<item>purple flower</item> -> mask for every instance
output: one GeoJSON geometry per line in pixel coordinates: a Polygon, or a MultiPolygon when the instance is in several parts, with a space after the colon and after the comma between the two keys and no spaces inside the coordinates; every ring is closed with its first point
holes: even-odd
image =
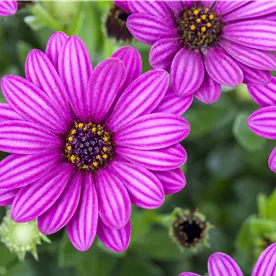
{"type": "Polygon", "coordinates": [[[18,1],[0,1],[0,16],[8,16],[12,15],[16,13],[18,7],[17,2],[18,1]]]}
{"type": "MultiPolygon", "coordinates": [[[[223,253],[218,252],[213,254],[209,257],[208,264],[208,272],[209,276],[243,276],[243,274],[237,263],[229,256],[223,253]]],[[[256,263],[253,271],[252,276],[276,276],[276,243],[275,243],[266,248],[260,256],[256,263]]],[[[201,275],[189,272],[183,272],[178,276],[199,276],[201,275]]]]}
{"type": "Polygon", "coordinates": [[[132,15],[127,18],[127,26],[134,37],[141,42],[152,45],[149,57],[151,66],[155,69],[163,69],[170,71],[172,84],[177,95],[184,96],[193,94],[204,103],[213,103],[219,99],[221,91],[221,85],[235,86],[241,83],[266,85],[271,79],[270,70],[276,70],[276,58],[267,51],[276,51],[276,1],[115,1],[117,5],[132,15]]]}
{"type": "Polygon", "coordinates": [[[68,37],[62,33],[55,33],[49,40],[46,49],[46,54],[38,50],[32,50],[28,55],[25,66],[26,79],[18,76],[5,76],[1,82],[2,90],[8,104],[0,104],[0,151],[13,153],[0,163],[0,205],[12,204],[11,215],[16,222],[25,222],[38,218],[38,229],[44,234],[48,235],[56,232],[65,226],[69,237],[74,246],[81,251],[87,250],[92,244],[96,234],[106,247],[117,252],[123,251],[127,248],[130,238],[130,227],[131,203],[143,208],[152,209],[161,206],[164,200],[164,193],[176,193],[185,186],[185,177],[179,168],[186,160],[186,153],[182,146],[178,143],[188,135],[190,127],[187,121],[179,116],[191,103],[192,97],[180,101],[172,91],[166,92],[169,80],[166,72],[162,70],[153,70],[141,75],[142,64],[140,54],[132,47],[121,48],[108,59],[100,63],[93,70],[88,51],[83,42],[77,37],[68,37]]]}

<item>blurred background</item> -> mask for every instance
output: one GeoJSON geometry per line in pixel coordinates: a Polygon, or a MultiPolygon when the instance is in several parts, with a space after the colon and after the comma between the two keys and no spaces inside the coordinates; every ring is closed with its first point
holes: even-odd
{"type": "MultiPolygon", "coordinates": [[[[132,237],[130,246],[126,253],[117,254],[106,250],[97,239],[90,250],[84,253],[79,252],[70,244],[64,230],[48,237],[52,243],[43,243],[37,246],[39,261],[35,260],[31,254],[27,254],[24,261],[20,262],[16,254],[10,253],[4,244],[0,242],[0,275],[19,276],[126,276],[130,275],[165,276],[177,276],[180,272],[191,271],[206,276],[208,256],[214,252],[219,251],[232,255],[242,267],[245,275],[250,275],[253,265],[261,251],[276,240],[276,195],[273,191],[275,186],[275,174],[268,169],[267,160],[274,145],[274,141],[266,141],[249,132],[246,121],[249,114],[258,108],[250,98],[246,90],[246,85],[234,89],[225,87],[219,102],[209,106],[195,100],[190,109],[183,115],[191,124],[191,134],[183,143],[188,153],[188,163],[183,168],[187,178],[187,187],[178,194],[167,196],[165,205],[157,211],[146,211],[134,209],[132,217],[132,237]],[[156,218],[161,218],[171,214],[175,207],[186,209],[198,209],[214,227],[209,232],[209,247],[203,245],[194,250],[179,247],[169,235],[170,223],[158,223],[156,218]]],[[[123,22],[127,16],[121,12],[115,12],[111,2],[42,1],[38,2],[27,1],[20,4],[21,8],[17,15],[0,19],[0,76],[11,74],[24,75],[24,62],[29,51],[34,48],[45,50],[46,43],[51,34],[56,31],[62,31],[70,35],[78,35],[86,44],[91,56],[94,66],[101,60],[109,57],[113,51],[123,45],[130,44],[137,48],[142,54],[144,71],[149,70],[148,55],[150,47],[133,40],[123,29],[123,22]]],[[[6,214],[5,207],[0,207],[0,219],[6,214]]],[[[1,152],[1,160],[6,156],[1,152]]],[[[1,93],[0,100],[5,102],[1,93]]]]}

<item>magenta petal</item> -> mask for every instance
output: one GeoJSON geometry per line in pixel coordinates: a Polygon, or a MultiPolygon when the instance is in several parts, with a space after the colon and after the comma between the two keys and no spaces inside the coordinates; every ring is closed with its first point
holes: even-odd
{"type": "Polygon", "coordinates": [[[67,232],[70,240],[74,246],[76,248],[80,251],[85,251],[89,249],[94,241],[97,230],[98,224],[98,199],[92,174],[85,174],[83,178],[81,197],[79,203],[78,208],[74,215],[67,225],[67,232]]]}
{"type": "Polygon", "coordinates": [[[122,91],[127,87],[136,79],[141,75],[142,71],[142,59],[140,54],[136,48],[129,46],[124,46],[113,53],[111,57],[120,59],[124,64],[125,65],[126,73],[126,78],[124,84],[121,88],[122,91]]]}
{"type": "Polygon", "coordinates": [[[154,171],[166,171],[175,169],[183,165],[187,160],[187,154],[184,148],[181,145],[177,144],[170,147],[162,149],[156,150],[141,150],[123,147],[117,146],[116,148],[116,152],[126,159],[133,163],[154,171]]]}
{"type": "Polygon", "coordinates": [[[177,53],[181,48],[181,44],[179,39],[175,38],[167,38],[159,40],[158,41],[154,43],[150,51],[149,58],[152,68],[157,69],[163,69],[167,71],[170,71],[172,62],[174,58],[177,53]]]}
{"type": "Polygon", "coordinates": [[[178,169],[167,171],[159,171],[161,172],[155,171],[154,173],[161,182],[164,188],[165,194],[173,194],[178,192],[182,190],[186,185],[186,179],[184,173],[180,170],[182,169],[176,168],[178,169]]]}
{"type": "Polygon", "coordinates": [[[54,67],[58,70],[58,63],[59,55],[62,49],[65,44],[67,39],[69,38],[65,33],[61,32],[55,32],[49,39],[47,44],[45,52],[48,57],[52,63],[54,67]]]}
{"type": "Polygon", "coordinates": [[[269,162],[268,163],[271,170],[276,173],[276,146],[271,153],[269,158],[269,162]]]}
{"type": "Polygon", "coordinates": [[[64,85],[67,92],[68,98],[75,113],[80,120],[87,121],[87,90],[88,82],[92,72],[92,66],[88,51],[86,47],[82,41],[77,36],[73,36],[68,38],[65,44],[60,53],[59,60],[59,74],[62,80],[64,85]]]}
{"type": "Polygon", "coordinates": [[[201,276],[199,274],[188,272],[184,272],[180,274],[178,275],[180,276],[201,276]]]}
{"type": "Polygon", "coordinates": [[[46,235],[52,234],[58,231],[65,226],[74,215],[79,203],[81,190],[82,178],[82,172],[77,172],[70,180],[63,192],[53,206],[44,213],[38,218],[38,228],[40,232],[46,235]]]}
{"type": "Polygon", "coordinates": [[[253,113],[248,119],[248,125],[251,130],[259,136],[269,139],[271,139],[276,140],[276,106],[273,106],[269,107],[265,107],[258,110],[253,113]]]}
{"type": "Polygon", "coordinates": [[[119,99],[113,111],[110,115],[106,122],[106,123],[110,130],[115,130],[131,121],[139,116],[149,113],[154,110],[165,95],[168,86],[169,80],[168,73],[162,70],[152,70],[142,75],[132,83],[123,93],[119,99]]]}
{"type": "Polygon", "coordinates": [[[236,86],[242,83],[244,77],[242,71],[235,61],[222,49],[218,47],[213,48],[209,48],[206,53],[204,58],[205,66],[207,72],[211,77],[215,81],[220,84],[228,86],[236,86]]]}
{"type": "Polygon", "coordinates": [[[276,242],[265,249],[257,261],[253,271],[252,276],[274,276],[276,272],[276,242]]]}
{"type": "Polygon", "coordinates": [[[0,150],[6,152],[22,154],[35,154],[48,151],[61,145],[61,142],[58,137],[54,134],[48,131],[42,126],[27,122],[23,121],[17,121],[8,121],[0,123],[0,150]]]}
{"type": "Polygon", "coordinates": [[[114,1],[115,4],[127,13],[131,13],[130,8],[129,10],[128,3],[130,1],[124,1],[118,0],[120,1],[114,1]]]}
{"type": "Polygon", "coordinates": [[[0,206],[4,206],[11,205],[14,199],[14,198],[18,192],[18,189],[10,190],[1,190],[0,188],[0,206]]]}
{"type": "Polygon", "coordinates": [[[101,219],[108,227],[112,228],[119,229],[125,226],[130,219],[131,211],[131,203],[129,195],[126,189],[120,180],[110,171],[106,169],[101,169],[96,176],[96,184],[97,192],[99,200],[99,214],[101,219]]]}
{"type": "Polygon", "coordinates": [[[64,122],[58,114],[59,114],[58,110],[49,97],[41,90],[36,87],[30,82],[22,77],[14,76],[11,75],[3,77],[1,84],[2,89],[5,97],[11,107],[19,114],[27,120],[38,124],[47,128],[52,131],[59,133],[66,131],[66,126],[64,122]]]}
{"type": "Polygon", "coordinates": [[[165,95],[162,99],[158,106],[157,106],[153,112],[154,113],[172,113],[177,115],[181,115],[185,113],[185,112],[191,105],[193,101],[193,95],[192,95],[185,97],[180,97],[175,94],[172,88],[173,87],[169,87],[165,95]]]}
{"type": "Polygon", "coordinates": [[[209,276],[220,276],[225,275],[238,276],[243,276],[243,274],[237,263],[229,256],[228,255],[223,253],[218,252],[213,254],[209,257],[208,264],[208,270],[209,276]]]}
{"type": "Polygon", "coordinates": [[[110,58],[98,64],[92,73],[88,85],[87,105],[89,110],[90,120],[95,123],[100,123],[103,119],[107,113],[118,93],[120,88],[124,83],[126,75],[125,67],[122,61],[117,58],[110,58]]]}
{"type": "Polygon", "coordinates": [[[18,7],[17,2],[18,1],[2,1],[4,0],[0,1],[0,16],[8,16],[12,15],[16,13],[18,7]]]}
{"type": "Polygon", "coordinates": [[[64,163],[56,166],[44,176],[32,184],[27,186],[20,189],[15,198],[13,203],[12,208],[11,214],[14,221],[19,222],[26,222],[37,218],[45,212],[55,203],[62,193],[67,184],[71,174],[71,167],[64,163]]]}
{"type": "Polygon", "coordinates": [[[168,147],[175,144],[179,142],[187,137],[190,131],[190,126],[187,120],[177,115],[166,113],[156,113],[138,117],[138,118],[123,126],[123,128],[116,132],[113,137],[116,144],[121,146],[128,147],[145,150],[150,150],[163,148],[168,147]]]}
{"type": "Polygon", "coordinates": [[[121,252],[125,251],[128,247],[130,242],[131,232],[131,226],[129,222],[128,222],[124,228],[118,229],[110,228],[104,224],[100,219],[99,221],[98,232],[98,236],[102,243],[109,249],[115,252],[121,252]]]}
{"type": "Polygon", "coordinates": [[[176,28],[169,18],[161,18],[154,15],[143,13],[134,13],[129,16],[126,23],[129,30],[132,35],[138,40],[144,43],[148,44],[152,44],[161,39],[168,38],[173,38],[178,36],[177,30],[176,28]]]}
{"type": "Polygon", "coordinates": [[[265,86],[263,86],[257,85],[259,86],[248,85],[248,90],[251,96],[255,102],[259,105],[263,107],[267,106],[276,105],[276,78],[272,76],[271,81],[271,82],[265,86]]]}
{"type": "Polygon", "coordinates": [[[23,118],[11,108],[9,104],[1,103],[0,104],[0,122],[10,120],[22,120],[23,118]]]}
{"type": "Polygon", "coordinates": [[[181,13],[183,11],[184,7],[187,7],[187,2],[194,2],[192,1],[177,1],[171,0],[167,0],[165,1],[164,1],[169,8],[173,11],[175,15],[177,15],[181,13]]]}
{"type": "Polygon", "coordinates": [[[110,170],[120,179],[128,191],[131,199],[132,203],[139,207],[147,209],[154,209],[159,207],[163,204],[165,197],[164,193],[164,189],[161,183],[157,177],[152,173],[146,169],[130,163],[113,161],[109,166],[110,170]]]}
{"type": "Polygon", "coordinates": [[[219,13],[221,15],[228,13],[232,11],[245,5],[250,2],[251,2],[251,0],[248,0],[244,1],[216,1],[215,7],[215,11],[219,13]]]}
{"type": "Polygon", "coordinates": [[[171,78],[173,87],[176,94],[180,96],[187,96],[195,92],[201,85],[203,81],[204,77],[204,66],[201,54],[184,48],[178,52],[173,60],[171,71],[171,78]]]}
{"type": "Polygon", "coordinates": [[[36,181],[44,175],[50,170],[58,163],[62,160],[62,154],[59,152],[54,152],[47,151],[46,153],[29,155],[23,155],[13,154],[7,157],[0,162],[0,189],[14,189],[22,187],[30,184],[36,181]]]}

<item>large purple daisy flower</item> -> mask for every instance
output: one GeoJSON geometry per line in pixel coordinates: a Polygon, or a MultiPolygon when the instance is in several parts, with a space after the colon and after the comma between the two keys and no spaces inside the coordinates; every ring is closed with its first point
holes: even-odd
{"type": "Polygon", "coordinates": [[[235,86],[243,82],[266,85],[270,80],[270,70],[276,70],[276,59],[268,51],[276,51],[276,1],[213,1],[114,1],[130,15],[127,20],[127,26],[133,36],[141,42],[152,45],[149,58],[152,67],[164,69],[171,72],[171,79],[173,87],[177,95],[182,96],[193,94],[204,103],[213,103],[219,98],[221,91],[221,85],[235,86]]]}
{"type": "MultiPolygon", "coordinates": [[[[213,254],[209,257],[208,264],[208,276],[243,276],[243,274],[237,263],[229,256],[223,253],[218,252],[213,254]]],[[[256,263],[251,276],[276,276],[276,243],[275,243],[266,248],[260,256],[256,263]]],[[[178,276],[200,276],[199,274],[188,272],[183,272],[178,276]]]]}
{"type": "Polygon", "coordinates": [[[17,1],[7,1],[3,0],[5,1],[0,1],[0,16],[9,16],[15,14],[17,10],[18,6],[17,1]]]}
{"type": "Polygon", "coordinates": [[[38,50],[32,50],[27,57],[25,68],[26,79],[18,76],[5,76],[0,84],[8,104],[0,104],[0,150],[13,153],[0,163],[0,205],[12,204],[11,213],[13,219],[18,222],[25,222],[38,218],[38,229],[45,235],[54,233],[66,226],[68,235],[74,246],[81,251],[86,250],[90,247],[96,234],[106,247],[114,251],[124,251],[129,244],[131,203],[143,208],[151,209],[159,207],[164,202],[164,194],[177,192],[185,186],[185,177],[179,168],[186,160],[186,153],[182,146],[178,143],[186,137],[191,129],[188,122],[176,113],[181,113],[189,106],[191,99],[179,101],[170,90],[167,94],[168,74],[162,70],[153,70],[141,75],[141,57],[133,47],[124,47],[115,52],[111,58],[102,62],[93,70],[87,49],[78,37],[68,37],[62,33],[55,33],[49,40],[45,54],[38,50]]]}

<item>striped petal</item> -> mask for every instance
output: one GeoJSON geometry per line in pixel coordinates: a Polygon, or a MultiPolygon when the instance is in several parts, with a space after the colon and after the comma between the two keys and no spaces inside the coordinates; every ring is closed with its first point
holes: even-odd
{"type": "Polygon", "coordinates": [[[109,166],[110,170],[119,178],[126,188],[129,193],[130,197],[132,203],[139,207],[147,209],[154,209],[160,207],[163,203],[165,198],[163,186],[159,180],[154,174],[143,168],[130,163],[113,161],[109,166]]]}
{"type": "Polygon", "coordinates": [[[276,173],[276,146],[271,153],[269,159],[268,163],[271,170],[276,173]]]}
{"type": "Polygon", "coordinates": [[[190,127],[189,122],[177,115],[166,113],[156,113],[142,116],[138,118],[123,126],[124,127],[114,134],[114,141],[116,144],[121,146],[144,150],[151,150],[163,148],[168,147],[175,144],[179,142],[187,137],[190,131],[190,127]]]}
{"type": "Polygon", "coordinates": [[[125,67],[122,61],[117,58],[111,58],[99,63],[92,73],[88,85],[88,100],[88,105],[90,120],[96,123],[100,123],[104,118],[116,97],[121,87],[124,83],[126,75],[125,67]]]}
{"type": "Polygon", "coordinates": [[[128,192],[120,180],[110,171],[106,169],[101,169],[96,176],[96,186],[99,199],[99,213],[100,217],[104,224],[111,228],[120,229],[124,227],[128,222],[130,218],[131,212],[131,203],[128,192]]]}
{"type": "Polygon", "coordinates": [[[64,227],[68,223],[75,213],[77,208],[79,204],[81,188],[82,180],[82,176],[81,172],[77,172],[71,179],[61,195],[52,207],[49,209],[38,218],[38,227],[39,231],[45,235],[49,235],[54,233],[58,231],[64,227]]]}
{"type": "Polygon", "coordinates": [[[18,1],[0,1],[0,16],[8,16],[12,15],[16,13],[18,7],[17,2],[18,1]]]}
{"type": "Polygon", "coordinates": [[[123,10],[128,13],[131,13],[130,8],[129,10],[128,3],[130,1],[124,1],[118,0],[120,1],[114,1],[115,4],[123,10]]]}
{"type": "Polygon", "coordinates": [[[229,256],[223,253],[218,252],[213,254],[209,257],[208,264],[208,270],[209,276],[243,276],[243,274],[237,263],[229,256]]]}
{"type": "Polygon", "coordinates": [[[37,181],[27,186],[20,189],[15,198],[12,206],[11,215],[14,221],[19,222],[25,222],[33,220],[37,218],[45,212],[55,203],[62,193],[68,182],[71,174],[71,167],[64,163],[58,165],[37,181]]]}
{"type": "Polygon", "coordinates": [[[125,251],[128,247],[130,242],[131,232],[131,227],[129,221],[126,225],[126,226],[121,229],[115,229],[107,227],[100,219],[98,229],[98,236],[102,243],[109,249],[115,252],[121,252],[125,251]]]}
{"type": "Polygon", "coordinates": [[[172,85],[176,94],[180,96],[187,96],[195,92],[201,85],[204,79],[204,66],[201,54],[183,48],[178,52],[173,60],[171,70],[171,75],[172,85]]]}
{"type": "Polygon", "coordinates": [[[12,107],[8,104],[2,103],[0,103],[0,122],[10,120],[21,120],[23,119],[19,114],[14,111],[12,107]]]}
{"type": "Polygon", "coordinates": [[[193,2],[191,1],[177,1],[171,0],[168,0],[164,1],[169,8],[170,6],[170,8],[176,15],[180,14],[183,10],[184,8],[188,6],[187,3],[188,2],[193,2]]]}
{"type": "Polygon", "coordinates": [[[14,198],[18,192],[18,189],[13,189],[15,190],[0,190],[0,206],[4,206],[11,205],[13,202],[14,198]]]}
{"type": "Polygon", "coordinates": [[[181,145],[177,144],[167,148],[156,150],[147,150],[147,151],[129,148],[117,146],[115,151],[124,158],[135,164],[139,165],[151,170],[156,171],[166,171],[175,169],[183,165],[187,160],[187,154],[185,150],[181,145]]]}
{"type": "Polygon", "coordinates": [[[119,99],[113,111],[110,115],[106,122],[106,124],[110,130],[115,130],[130,122],[140,116],[149,113],[155,109],[166,93],[169,81],[168,73],[162,70],[152,70],[142,75],[133,82],[124,92],[119,99]]]}
{"type": "Polygon", "coordinates": [[[252,1],[250,0],[246,0],[248,1],[216,1],[215,7],[215,11],[217,12],[221,15],[223,15],[230,12],[247,4],[252,1]]]}
{"type": "Polygon", "coordinates": [[[84,251],[88,250],[91,246],[95,238],[97,232],[98,222],[98,199],[92,174],[85,174],[83,178],[81,197],[79,203],[78,208],[74,215],[67,225],[67,232],[70,240],[74,246],[76,248],[80,251],[84,251]]]}

